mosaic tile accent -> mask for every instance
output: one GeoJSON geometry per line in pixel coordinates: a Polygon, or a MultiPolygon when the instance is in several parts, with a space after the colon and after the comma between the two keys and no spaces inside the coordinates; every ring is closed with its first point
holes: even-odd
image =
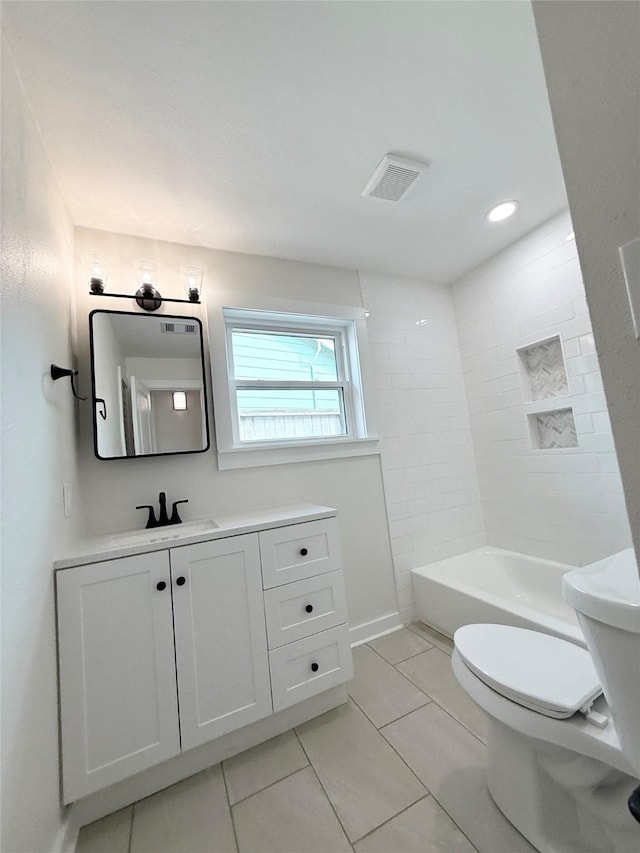
{"type": "Polygon", "coordinates": [[[575,422],[572,409],[567,408],[546,412],[542,412],[529,416],[533,423],[534,430],[538,440],[537,445],[538,449],[557,449],[579,447],[575,422]]]}
{"type": "Polygon", "coordinates": [[[566,370],[559,336],[519,350],[520,356],[524,363],[530,386],[531,400],[538,400],[567,395],[569,391],[566,370]]]}

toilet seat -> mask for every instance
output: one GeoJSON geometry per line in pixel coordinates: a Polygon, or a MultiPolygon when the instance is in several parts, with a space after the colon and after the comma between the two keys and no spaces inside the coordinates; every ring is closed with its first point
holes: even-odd
{"type": "Polygon", "coordinates": [[[459,628],[455,633],[454,640],[459,656],[468,668],[488,686],[501,695],[521,706],[555,719],[567,719],[580,710],[587,710],[603,692],[589,652],[564,640],[538,632],[516,627],[490,624],[473,624],[459,628]]]}

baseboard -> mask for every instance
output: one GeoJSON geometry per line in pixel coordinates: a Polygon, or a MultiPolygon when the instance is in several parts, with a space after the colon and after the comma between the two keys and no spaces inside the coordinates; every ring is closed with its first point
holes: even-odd
{"type": "Polygon", "coordinates": [[[52,853],[75,853],[79,831],[78,825],[71,817],[68,810],[65,808],[66,815],[57,835],[56,841],[52,849],[52,853]]]}
{"type": "Polygon", "coordinates": [[[356,647],[368,641],[400,629],[403,625],[399,611],[394,611],[376,619],[350,628],[349,633],[351,646],[356,647]]]}

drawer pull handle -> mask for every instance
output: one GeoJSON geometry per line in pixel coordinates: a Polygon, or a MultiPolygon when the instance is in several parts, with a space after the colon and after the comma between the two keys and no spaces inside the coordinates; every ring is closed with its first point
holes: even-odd
{"type": "Polygon", "coordinates": [[[162,591],[166,589],[166,583],[165,581],[161,581],[157,583],[156,588],[158,591],[162,591]]]}
{"type": "Polygon", "coordinates": [[[312,613],[313,611],[313,605],[309,604],[307,604],[305,608],[305,611],[308,613],[312,613]]]}
{"type": "Polygon", "coordinates": [[[304,547],[300,549],[300,555],[304,557],[305,555],[306,557],[308,553],[308,549],[305,547],[304,547]]]}
{"type": "Polygon", "coordinates": [[[179,586],[183,586],[186,582],[186,578],[183,576],[181,576],[177,578],[176,583],[179,586]]]}
{"type": "Polygon", "coordinates": [[[315,662],[311,663],[311,671],[315,673],[316,672],[319,670],[319,664],[315,662]]]}

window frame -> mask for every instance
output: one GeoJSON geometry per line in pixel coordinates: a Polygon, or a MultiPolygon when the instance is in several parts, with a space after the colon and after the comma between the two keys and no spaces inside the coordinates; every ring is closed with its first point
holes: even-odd
{"type": "Polygon", "coordinates": [[[220,307],[217,325],[219,335],[213,334],[211,341],[212,374],[215,404],[214,409],[219,468],[232,468],[378,453],[378,440],[374,433],[372,414],[366,403],[367,395],[364,390],[368,369],[366,351],[366,328],[363,309],[331,306],[332,312],[311,313],[308,306],[295,305],[298,310],[267,310],[257,307],[220,307]],[[256,387],[281,389],[301,387],[306,389],[341,388],[346,431],[345,435],[286,438],[269,441],[240,439],[239,415],[237,401],[237,390],[256,387]],[[337,381],[248,380],[237,379],[234,372],[232,334],[234,329],[329,338],[335,339],[337,381]]]}

